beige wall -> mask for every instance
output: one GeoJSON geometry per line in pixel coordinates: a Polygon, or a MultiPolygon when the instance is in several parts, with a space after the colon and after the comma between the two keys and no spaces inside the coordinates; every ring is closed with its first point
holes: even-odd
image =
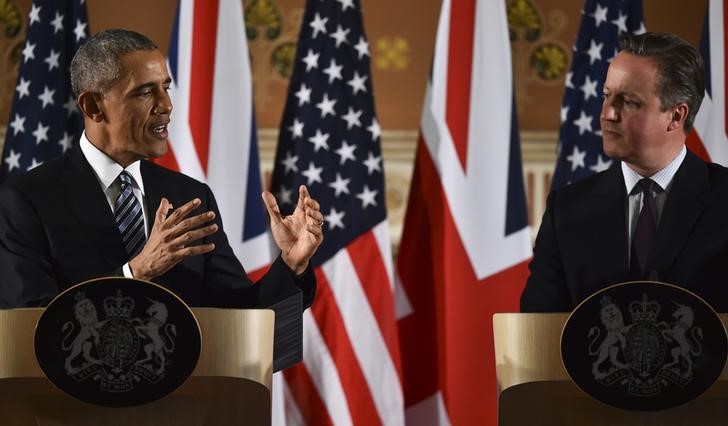
{"type": "MultiPolygon", "coordinates": [[[[384,129],[417,129],[422,99],[430,64],[440,2],[436,0],[362,0],[366,29],[370,40],[377,111],[384,129]]],[[[572,45],[579,24],[581,0],[508,0],[507,4],[514,18],[513,58],[521,128],[527,130],[555,130],[558,125],[558,109],[563,92],[563,73],[552,79],[540,78],[531,65],[531,58],[535,51],[547,43],[563,50],[567,56],[565,67],[569,65],[572,45]],[[532,40],[525,40],[524,33],[528,23],[538,28],[539,36],[532,40]]],[[[259,37],[250,41],[255,83],[256,109],[260,127],[278,127],[287,88],[287,79],[279,74],[272,63],[277,48],[289,43],[295,43],[302,16],[304,0],[244,0],[247,15],[267,24],[257,26],[260,31],[269,28],[279,29],[279,36],[270,40],[259,31],[259,37]]],[[[166,52],[176,8],[177,0],[88,0],[90,28],[94,32],[109,27],[126,27],[148,34],[166,52]]],[[[698,42],[707,0],[644,0],[646,25],[649,30],[674,32],[694,43],[698,42]]],[[[5,0],[9,5],[18,9],[22,28],[17,35],[10,37],[0,31],[0,126],[6,123],[16,78],[17,64],[12,58],[13,48],[22,43],[30,0],[5,0]]],[[[0,15],[0,29],[8,28],[10,17],[0,15]]]]}

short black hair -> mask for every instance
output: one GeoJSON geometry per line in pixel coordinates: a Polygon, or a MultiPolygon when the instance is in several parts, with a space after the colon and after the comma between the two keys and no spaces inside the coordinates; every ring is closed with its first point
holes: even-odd
{"type": "Polygon", "coordinates": [[[684,129],[687,134],[691,129],[705,93],[705,76],[704,65],[701,55],[691,44],[674,34],[653,32],[647,32],[639,35],[626,34],[621,37],[619,45],[621,51],[635,55],[649,58],[655,61],[658,70],[657,93],[661,101],[662,108],[666,109],[683,102],[688,105],[688,114],[684,122],[684,129]]]}
{"type": "Polygon", "coordinates": [[[137,51],[148,51],[157,49],[156,45],[148,38],[140,33],[124,29],[108,29],[97,33],[89,38],[78,50],[72,60],[70,68],[71,84],[74,95],[78,97],[82,92],[91,91],[102,93],[114,84],[121,76],[121,69],[120,60],[123,55],[137,51]]]}

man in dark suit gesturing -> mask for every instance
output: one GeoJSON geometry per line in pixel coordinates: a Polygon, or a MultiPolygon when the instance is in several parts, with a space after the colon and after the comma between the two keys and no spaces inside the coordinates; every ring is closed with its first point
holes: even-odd
{"type": "Polygon", "coordinates": [[[650,279],[676,284],[702,296],[719,311],[728,311],[728,267],[728,169],[714,164],[707,164],[686,149],[685,143],[702,100],[705,88],[703,61],[698,52],[684,40],[669,34],[647,33],[639,36],[629,35],[620,42],[620,51],[611,62],[603,89],[603,103],[600,119],[605,154],[622,162],[615,167],[550,194],[535,246],[530,277],[521,299],[522,311],[569,311],[591,294],[611,284],[637,279],[650,279]]]}
{"type": "Polygon", "coordinates": [[[269,306],[302,291],[304,307],[311,305],[317,284],[308,262],[322,241],[323,215],[305,187],[300,188],[297,208],[291,216],[282,217],[274,197],[266,191],[263,197],[271,219],[272,234],[282,252],[260,284],[252,285],[228,243],[213,195],[207,185],[144,160],[161,156],[167,151],[167,127],[172,109],[168,89],[171,82],[164,57],[153,43],[143,35],[125,30],[108,30],[91,37],[78,51],[71,65],[72,84],[79,108],[84,116],[85,132],[79,144],[61,157],[4,184],[0,189],[0,308],[42,306],[67,287],[92,278],[111,275],[132,277],[156,282],[172,290],[190,305],[240,307],[269,306]]]}

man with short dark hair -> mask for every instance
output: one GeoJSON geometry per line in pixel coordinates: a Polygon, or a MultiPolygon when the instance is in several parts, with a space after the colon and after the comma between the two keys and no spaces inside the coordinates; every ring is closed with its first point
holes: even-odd
{"type": "Polygon", "coordinates": [[[259,284],[253,286],[228,243],[214,197],[207,185],[144,160],[161,156],[167,151],[167,129],[173,105],[167,92],[171,82],[164,57],[154,44],[143,35],[128,30],[107,30],[94,35],[78,51],[71,64],[72,84],[79,108],[84,116],[85,131],[79,144],[61,157],[7,182],[0,189],[0,308],[43,306],[69,286],[93,278],[112,275],[151,280],[167,287],[192,306],[251,307],[269,306],[302,292],[304,308],[313,301],[316,283],[308,262],[322,241],[323,216],[303,185],[300,189],[297,208],[291,216],[282,217],[272,193],[264,192],[263,197],[271,219],[272,234],[282,253],[259,284]]]}
{"type": "Polygon", "coordinates": [[[604,152],[620,162],[618,166],[550,194],[536,242],[530,276],[521,299],[522,311],[569,311],[593,293],[612,284],[633,280],[651,279],[676,284],[698,294],[720,311],[728,311],[728,286],[724,284],[728,251],[728,169],[714,164],[707,164],[686,149],[685,142],[702,100],[705,88],[703,62],[698,52],[684,40],[671,34],[647,33],[640,35],[627,35],[620,41],[620,52],[612,59],[603,88],[603,105],[600,117],[604,152]]]}

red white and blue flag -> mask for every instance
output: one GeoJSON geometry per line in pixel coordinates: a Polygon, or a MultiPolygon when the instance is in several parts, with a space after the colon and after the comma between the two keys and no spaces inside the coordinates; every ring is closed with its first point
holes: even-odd
{"type": "Polygon", "coordinates": [[[419,425],[442,424],[496,424],[496,384],[492,321],[493,313],[519,311],[519,297],[526,281],[531,250],[513,86],[510,44],[505,1],[444,0],[442,4],[431,75],[426,94],[415,166],[397,266],[404,293],[398,301],[399,330],[401,343],[407,423],[419,425]]]}
{"type": "Polygon", "coordinates": [[[158,163],[207,183],[215,195],[229,241],[235,253],[252,279],[259,278],[273,259],[272,242],[269,236],[264,207],[260,196],[261,182],[253,101],[252,84],[242,6],[240,0],[180,0],[169,47],[168,62],[172,82],[170,93],[174,106],[169,131],[170,151],[158,163]]]}
{"type": "Polygon", "coordinates": [[[694,130],[688,135],[687,144],[690,149],[705,160],[728,166],[728,111],[726,104],[728,85],[726,81],[726,29],[725,25],[728,8],[725,0],[709,0],[701,41],[700,52],[705,63],[706,73],[706,93],[694,123],[694,130]]]}
{"type": "Polygon", "coordinates": [[[399,350],[394,305],[394,284],[387,216],[380,136],[381,130],[375,115],[370,68],[370,55],[358,0],[308,0],[306,6],[277,147],[272,189],[284,213],[290,213],[296,203],[298,185],[305,184],[320,203],[325,219],[323,243],[312,260],[318,282],[316,301],[304,314],[304,347],[303,362],[284,371],[288,387],[287,418],[291,424],[327,425],[376,424],[396,425],[404,422],[399,350]]]}
{"type": "Polygon", "coordinates": [[[22,173],[61,155],[78,142],[83,128],[83,121],[70,87],[69,66],[75,52],[88,37],[87,13],[84,0],[53,1],[49,0],[34,0],[30,10],[26,39],[21,52],[21,63],[0,164],[0,182],[11,176],[22,173]]]}
{"type": "Polygon", "coordinates": [[[583,7],[580,28],[573,50],[572,65],[566,77],[564,96],[560,114],[561,125],[560,129],[557,161],[552,182],[552,189],[558,189],[583,178],[610,168],[617,163],[603,153],[599,118],[602,105],[602,91],[609,64],[618,51],[619,34],[630,32],[638,34],[644,32],[642,0],[622,0],[618,1],[586,0],[583,7]]]}

